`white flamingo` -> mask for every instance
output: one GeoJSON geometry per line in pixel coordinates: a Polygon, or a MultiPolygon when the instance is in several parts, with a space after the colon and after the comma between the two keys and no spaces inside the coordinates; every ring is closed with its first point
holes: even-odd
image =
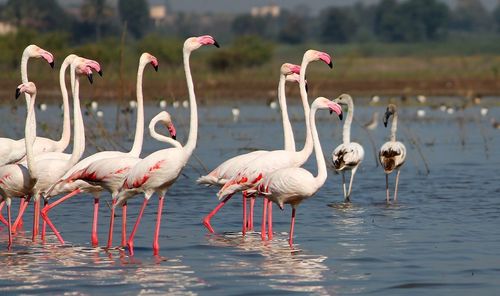
{"type": "Polygon", "coordinates": [[[318,171],[318,175],[315,177],[308,171],[299,167],[294,167],[282,168],[269,173],[264,176],[258,187],[258,192],[263,195],[267,199],[275,203],[283,210],[285,204],[290,204],[292,208],[292,213],[289,237],[289,245],[293,246],[293,238],[296,209],[299,204],[306,199],[314,195],[323,185],[327,177],[327,170],[315,122],[315,114],[318,109],[327,109],[341,116],[342,110],[339,105],[323,97],[318,97],[312,104],[309,118],[318,171]]]}
{"type": "MultiPolygon", "coordinates": [[[[7,138],[0,138],[0,166],[6,164],[15,163],[23,159],[26,153],[25,148],[25,139],[14,140],[7,138]]],[[[22,83],[28,83],[27,66],[29,58],[44,58],[53,68],[54,62],[53,54],[35,45],[28,45],[23,52],[21,60],[21,73],[22,83]]],[[[57,145],[58,143],[50,139],[39,137],[36,142],[35,153],[50,151],[56,151],[57,145]]],[[[25,93],[26,99],[29,99],[29,94],[25,93]]]]}
{"type": "MultiPolygon", "coordinates": [[[[288,63],[284,63],[280,69],[280,77],[278,87],[278,98],[281,110],[284,135],[284,144],[285,150],[291,151],[295,151],[295,143],[291,124],[287,112],[285,86],[286,81],[298,81],[297,76],[300,71],[300,66],[288,63]]],[[[242,165],[246,164],[250,160],[261,154],[268,152],[264,150],[259,150],[233,157],[225,161],[208,174],[199,178],[196,183],[201,184],[223,186],[228,179],[232,178],[242,165]]],[[[225,199],[203,219],[203,223],[210,232],[214,234],[214,230],[210,223],[211,218],[224,206],[228,199],[225,199]]],[[[243,234],[246,230],[246,192],[243,195],[243,234]]],[[[252,229],[253,207],[254,199],[251,199],[249,228],[252,229]]]]}
{"type": "MultiPolygon", "coordinates": [[[[306,131],[307,135],[303,149],[297,152],[293,151],[279,150],[269,152],[258,156],[239,169],[232,179],[226,182],[217,195],[221,199],[229,199],[235,192],[244,191],[258,186],[260,180],[268,174],[278,169],[292,167],[299,167],[306,162],[313,150],[313,142],[310,127],[309,115],[310,108],[307,97],[307,92],[305,88],[305,74],[308,64],[312,61],[322,60],[331,67],[333,66],[330,56],[326,53],[314,50],[307,50],[304,54],[301,66],[300,79],[300,89],[301,97],[305,114],[306,131]]],[[[266,209],[268,208],[267,199],[264,200],[261,237],[264,239],[266,223],[266,209]]],[[[269,218],[272,219],[271,204],[269,204],[269,218]]],[[[268,238],[272,239],[272,231],[268,228],[268,238]]],[[[271,227],[271,220],[268,225],[271,227]]]]}
{"type": "Polygon", "coordinates": [[[343,128],[343,143],[334,150],[332,154],[332,158],[334,167],[337,172],[341,172],[344,196],[344,202],[350,202],[350,200],[352,185],[355,174],[360,164],[364,158],[364,149],[359,143],[351,142],[350,135],[354,111],[354,104],[351,96],[347,94],[342,94],[333,101],[339,104],[347,106],[348,113],[343,128]],[[351,170],[351,176],[349,184],[349,190],[346,192],[345,175],[345,171],[351,170]]]}
{"type": "Polygon", "coordinates": [[[386,202],[390,201],[389,189],[388,180],[388,175],[394,171],[392,170],[397,170],[395,188],[393,201],[397,201],[398,184],[399,180],[400,171],[400,167],[404,164],[406,156],[406,148],[403,143],[396,140],[397,123],[398,119],[397,107],[393,104],[389,104],[387,107],[383,122],[385,127],[387,127],[388,119],[393,115],[390,136],[390,141],[384,143],[380,149],[379,154],[379,160],[383,168],[386,175],[386,202]]]}
{"type": "MultiPolygon", "coordinates": [[[[72,197],[82,192],[91,192],[94,196],[94,212],[92,226],[91,242],[94,247],[98,244],[97,233],[98,212],[100,196],[99,192],[102,191],[102,187],[91,184],[83,180],[79,180],[80,174],[95,161],[108,158],[120,157],[125,158],[138,158],[141,152],[142,148],[144,128],[144,110],[142,84],[144,68],[150,63],[157,72],[158,68],[158,62],[156,58],[148,53],[143,53],[140,58],[137,74],[136,97],[137,95],[137,119],[135,136],[133,146],[129,152],[111,151],[104,151],[96,153],[83,159],[76,164],[59,180],[54,184],[44,197],[49,198],[66,192],[67,194],[53,203],[45,207],[42,211],[42,217],[45,222],[50,221],[48,214],[50,210],[72,197]]],[[[131,167],[126,168],[124,167],[116,170],[117,178],[124,178],[123,172],[131,167]]],[[[57,231],[58,240],[64,245],[64,241],[57,231]]],[[[125,206],[122,218],[126,221],[126,208],[125,206]]],[[[52,224],[51,228],[56,232],[56,227],[52,224]]],[[[42,237],[45,233],[43,228],[42,237]]]]}
{"type": "Polygon", "coordinates": [[[118,200],[115,206],[119,206],[125,204],[128,199],[141,192],[144,192],[144,201],[133,229],[128,240],[127,244],[130,254],[133,255],[133,240],[145,208],[151,196],[156,192],[159,197],[159,201],[153,247],[154,254],[157,255],[159,250],[159,245],[158,241],[160,228],[161,216],[163,207],[164,197],[168,189],[173,185],[192,154],[196,146],[198,129],[198,121],[197,106],[190,66],[189,61],[191,52],[199,48],[204,45],[213,45],[219,48],[218,44],[212,36],[204,35],[204,36],[188,38],[184,43],[183,52],[184,67],[187,83],[189,95],[190,117],[190,129],[187,142],[184,146],[172,139],[163,136],[162,141],[168,142],[176,147],[157,151],[151,154],[140,161],[129,171],[118,196],[118,200]]]}

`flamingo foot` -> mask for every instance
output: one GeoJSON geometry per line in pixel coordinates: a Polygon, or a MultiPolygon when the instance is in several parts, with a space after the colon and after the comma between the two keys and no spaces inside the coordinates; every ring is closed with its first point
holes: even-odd
{"type": "Polygon", "coordinates": [[[129,255],[132,256],[134,256],[134,245],[133,240],[129,240],[127,243],[127,247],[129,251],[129,255]]]}
{"type": "Polygon", "coordinates": [[[210,216],[209,218],[208,216],[203,219],[203,224],[207,229],[210,233],[215,233],[214,229],[213,228],[210,223],[210,216]]]}

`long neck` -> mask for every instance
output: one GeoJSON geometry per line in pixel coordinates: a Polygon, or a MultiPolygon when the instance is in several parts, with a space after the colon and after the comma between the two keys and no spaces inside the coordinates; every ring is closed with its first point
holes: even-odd
{"type": "Polygon", "coordinates": [[[353,101],[350,99],[347,100],[348,112],[347,117],[344,123],[343,128],[343,143],[346,144],[350,143],[350,136],[352,120],[353,120],[354,106],[353,101]]]}
{"type": "Polygon", "coordinates": [[[81,157],[84,151],[85,145],[85,139],[83,121],[82,115],[80,107],[79,92],[79,78],[75,76],[73,65],[71,71],[71,78],[74,84],[73,89],[73,104],[74,130],[74,140],[73,149],[68,165],[72,167],[75,163],[76,164],[81,157]]]}
{"type": "MultiPolygon", "coordinates": [[[[29,58],[30,58],[29,55],[28,51],[25,49],[23,52],[21,60],[21,73],[22,83],[28,83],[27,66],[29,58]]],[[[25,92],[25,99],[28,100],[30,99],[30,95],[29,94],[25,92]]]]}
{"type": "Polygon", "coordinates": [[[307,67],[309,63],[309,60],[303,59],[301,66],[299,85],[300,89],[300,93],[304,111],[306,130],[306,136],[305,143],[303,149],[297,152],[299,163],[302,164],[306,161],[312,152],[313,148],[313,144],[312,137],[310,130],[310,119],[309,121],[310,113],[310,108],[308,100],[308,96],[305,85],[305,75],[307,67]]]}
{"type": "Polygon", "coordinates": [[[398,114],[396,110],[393,115],[391,127],[390,140],[391,141],[396,141],[396,132],[397,130],[398,114]]]}
{"type": "Polygon", "coordinates": [[[282,115],[282,119],[284,135],[284,149],[287,151],[295,151],[296,148],[294,138],[292,127],[289,119],[287,109],[286,94],[285,89],[286,79],[285,75],[281,74],[278,87],[278,99],[282,115]]]}
{"type": "Polygon", "coordinates": [[[36,95],[35,93],[31,99],[26,99],[27,107],[28,107],[25,128],[25,140],[26,152],[27,164],[30,175],[33,179],[36,177],[36,173],[35,158],[33,147],[36,137],[36,126],[35,105],[35,101],[36,95]]]}
{"type": "Polygon", "coordinates": [[[177,141],[171,138],[160,134],[156,132],[155,127],[155,126],[158,121],[157,119],[156,121],[152,122],[151,123],[149,126],[150,135],[155,139],[161,142],[167,143],[177,148],[182,148],[182,145],[177,141]]]}
{"type": "Polygon", "coordinates": [[[197,138],[198,121],[197,114],[197,107],[192,77],[190,69],[189,61],[190,55],[190,51],[184,49],[183,55],[184,63],[184,67],[189,95],[190,109],[190,129],[188,139],[185,145],[185,149],[190,156],[196,146],[197,138]]]}
{"type": "Polygon", "coordinates": [[[316,126],[315,118],[317,107],[312,107],[310,114],[311,114],[310,119],[311,130],[313,141],[318,170],[318,174],[315,178],[315,182],[317,187],[318,188],[322,186],[326,180],[327,176],[327,170],[325,161],[316,126]]]}
{"type": "Polygon", "coordinates": [[[58,144],[65,149],[68,145],[70,140],[71,132],[70,114],[69,103],[69,97],[68,92],[66,87],[65,74],[66,70],[70,63],[68,59],[65,59],[62,64],[60,70],[59,77],[60,87],[62,95],[63,105],[63,128],[61,137],[58,144]]]}
{"type": "Polygon", "coordinates": [[[140,154],[142,149],[144,133],[144,116],[143,95],[143,91],[142,87],[144,67],[148,64],[144,63],[140,63],[138,68],[137,77],[136,93],[137,101],[137,116],[135,136],[133,145],[129,153],[133,156],[138,157],[140,154]]]}

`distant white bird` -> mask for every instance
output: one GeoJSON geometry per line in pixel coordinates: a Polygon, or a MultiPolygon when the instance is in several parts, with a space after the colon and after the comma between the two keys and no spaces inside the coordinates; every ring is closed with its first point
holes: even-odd
{"type": "Polygon", "coordinates": [[[99,110],[96,112],[96,116],[99,118],[102,118],[104,115],[103,111],[99,110]]]}
{"type": "Polygon", "coordinates": [[[275,101],[273,100],[269,102],[269,107],[274,110],[278,108],[278,103],[275,101]]]}
{"type": "Polygon", "coordinates": [[[47,109],[47,104],[43,103],[41,103],[38,105],[38,109],[42,111],[46,111],[47,109]]]}
{"type": "Polygon", "coordinates": [[[487,109],[489,108],[483,107],[480,109],[480,113],[482,117],[483,115],[483,117],[487,115],[489,110],[487,109]]]}
{"type": "Polygon", "coordinates": [[[396,140],[397,122],[398,118],[397,109],[396,105],[392,104],[388,104],[384,118],[384,124],[386,128],[387,126],[388,120],[391,115],[393,116],[390,137],[390,141],[386,142],[380,149],[379,154],[379,159],[380,163],[384,169],[386,176],[386,201],[389,202],[390,198],[389,193],[388,176],[393,170],[397,170],[396,181],[393,201],[397,201],[397,193],[399,177],[400,172],[399,168],[404,164],[406,156],[406,148],[403,143],[396,140]]]}
{"type": "Polygon", "coordinates": [[[447,111],[447,107],[444,103],[442,104],[441,104],[439,108],[441,110],[439,111],[446,112],[447,111]]]}
{"type": "Polygon", "coordinates": [[[159,107],[163,109],[166,109],[167,105],[167,104],[166,100],[163,99],[159,101],[159,107]]]}
{"type": "Polygon", "coordinates": [[[91,109],[94,111],[97,111],[98,107],[98,102],[94,101],[92,101],[90,107],[91,105],[91,109]]]}
{"type": "Polygon", "coordinates": [[[232,110],[233,120],[234,122],[238,121],[240,113],[240,109],[237,107],[233,107],[232,110]]]}
{"type": "Polygon", "coordinates": [[[184,100],[182,103],[182,105],[184,108],[188,108],[189,106],[189,104],[188,100],[184,100]]]}
{"type": "Polygon", "coordinates": [[[447,107],[446,112],[449,114],[454,114],[455,110],[453,107],[447,107]]]}
{"type": "Polygon", "coordinates": [[[348,106],[347,117],[344,123],[343,130],[343,143],[334,150],[332,154],[332,159],[334,167],[337,172],[341,172],[344,196],[344,202],[350,202],[353,179],[359,165],[364,160],[364,150],[362,146],[355,142],[351,142],[350,137],[351,124],[353,119],[354,107],[353,101],[350,95],[344,94],[332,101],[338,104],[348,106]],[[349,170],[351,171],[351,176],[349,184],[349,190],[346,192],[345,175],[345,171],[349,170]]]}
{"type": "Polygon", "coordinates": [[[129,104],[130,109],[136,109],[137,107],[137,101],[133,100],[131,100],[130,99],[129,104]]]}
{"type": "Polygon", "coordinates": [[[375,95],[371,97],[371,103],[378,103],[380,101],[380,97],[377,95],[375,95]]]}
{"type": "Polygon", "coordinates": [[[417,112],[417,117],[420,118],[424,118],[426,115],[426,111],[422,109],[418,109],[417,112]]]}
{"type": "Polygon", "coordinates": [[[368,129],[369,130],[375,130],[377,128],[378,124],[379,116],[379,112],[374,112],[370,121],[365,124],[364,123],[364,127],[368,129]]]}
{"type": "Polygon", "coordinates": [[[179,101],[175,100],[172,104],[173,108],[177,109],[180,105],[179,101]]]}
{"type": "Polygon", "coordinates": [[[418,95],[417,97],[417,101],[420,103],[424,104],[425,103],[427,99],[426,96],[422,95],[418,95]]]}

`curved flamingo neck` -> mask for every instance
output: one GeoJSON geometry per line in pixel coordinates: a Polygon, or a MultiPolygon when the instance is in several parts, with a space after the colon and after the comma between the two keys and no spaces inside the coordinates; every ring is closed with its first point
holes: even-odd
{"type": "Polygon", "coordinates": [[[59,76],[60,87],[62,95],[63,107],[63,128],[61,137],[57,144],[60,146],[60,151],[63,151],[69,145],[71,134],[70,112],[69,107],[69,95],[67,90],[65,78],[65,74],[66,70],[76,56],[74,55],[70,55],[65,58],[62,64],[60,69],[59,76]]]}
{"type": "Polygon", "coordinates": [[[390,141],[395,142],[396,140],[397,125],[398,121],[398,114],[396,110],[393,115],[391,126],[390,139],[390,141]]]}
{"type": "Polygon", "coordinates": [[[308,95],[306,90],[305,81],[305,75],[307,67],[310,62],[310,60],[304,57],[301,64],[300,78],[299,83],[300,93],[304,111],[306,130],[306,137],[304,146],[302,150],[298,151],[298,161],[301,165],[306,161],[312,152],[313,148],[313,143],[312,136],[310,130],[311,130],[309,116],[310,118],[310,107],[308,101],[308,95]]]}
{"type": "Polygon", "coordinates": [[[135,133],[134,142],[129,154],[135,157],[139,157],[142,150],[143,141],[144,133],[144,115],[143,94],[143,90],[142,86],[143,80],[143,75],[145,67],[148,63],[140,61],[138,69],[137,74],[136,95],[137,101],[137,114],[136,129],[135,133]]]}
{"type": "Polygon", "coordinates": [[[343,143],[345,144],[349,144],[351,139],[350,136],[352,121],[353,120],[354,106],[352,99],[348,98],[350,99],[347,99],[348,114],[343,126],[343,143]]]}
{"type": "Polygon", "coordinates": [[[151,136],[155,139],[161,142],[167,143],[177,148],[182,148],[182,145],[177,141],[169,137],[160,134],[155,130],[156,124],[162,120],[157,117],[156,117],[151,120],[151,121],[149,125],[149,131],[151,136]]]}
{"type": "MultiPolygon", "coordinates": [[[[27,71],[28,71],[27,67],[29,58],[30,58],[30,54],[27,47],[23,52],[21,60],[21,73],[22,83],[28,83],[29,80],[28,79],[27,71]]],[[[28,100],[30,99],[30,95],[29,94],[25,92],[25,99],[28,100]]]]}
{"type": "Polygon", "coordinates": [[[278,99],[282,115],[282,119],[284,136],[284,150],[289,151],[294,151],[296,150],[293,132],[291,124],[289,119],[287,110],[286,93],[285,84],[286,86],[286,77],[284,74],[280,74],[278,89],[278,99]]]}
{"type": "Polygon", "coordinates": [[[188,155],[191,155],[193,151],[196,146],[197,138],[198,121],[197,114],[197,107],[195,94],[194,90],[194,86],[190,69],[190,65],[189,63],[191,51],[184,48],[183,53],[184,67],[189,95],[190,109],[190,129],[188,139],[184,147],[188,155]]]}
{"type": "Polygon", "coordinates": [[[323,185],[326,180],[327,176],[327,170],[325,161],[319,137],[316,126],[315,118],[318,108],[314,103],[310,111],[310,123],[316,160],[317,162],[318,174],[315,178],[315,183],[317,189],[323,185]]]}
{"type": "Polygon", "coordinates": [[[81,157],[84,151],[85,147],[85,140],[83,120],[81,111],[80,107],[79,90],[79,77],[75,73],[75,65],[73,62],[71,65],[71,77],[73,97],[73,106],[74,128],[73,150],[70,158],[68,162],[69,168],[76,164],[81,157]]]}
{"type": "Polygon", "coordinates": [[[36,93],[34,93],[32,97],[26,99],[26,103],[28,108],[27,113],[25,128],[25,136],[26,158],[27,162],[28,170],[32,179],[36,178],[36,172],[35,157],[33,147],[36,137],[36,124],[35,105],[36,93]]]}

